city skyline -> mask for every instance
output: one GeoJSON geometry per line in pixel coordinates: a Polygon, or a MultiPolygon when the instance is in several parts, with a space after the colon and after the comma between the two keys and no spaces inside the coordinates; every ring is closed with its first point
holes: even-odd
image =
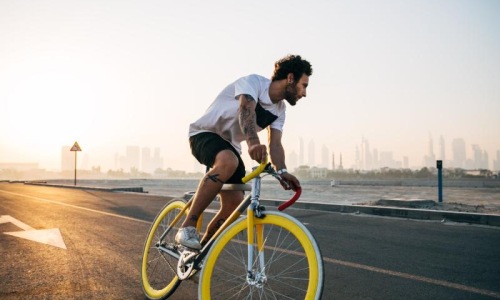
{"type": "MultiPolygon", "coordinates": [[[[500,171],[500,149],[491,154],[476,144],[468,144],[463,138],[453,138],[447,145],[445,136],[440,135],[438,145],[435,144],[431,134],[429,134],[427,153],[422,155],[421,163],[411,163],[407,155],[395,155],[391,150],[379,151],[375,146],[371,150],[369,138],[361,137],[360,144],[354,146],[354,161],[341,161],[341,156],[346,153],[332,151],[323,143],[320,149],[316,149],[316,142],[312,139],[307,142],[307,150],[303,147],[304,139],[299,137],[297,150],[291,148],[286,152],[289,170],[293,170],[302,165],[314,167],[339,170],[340,164],[342,164],[342,169],[367,170],[374,170],[382,168],[407,169],[419,169],[423,167],[435,167],[436,160],[442,160],[445,168],[458,168],[470,170],[481,169],[488,169],[494,171],[500,171]],[[332,163],[336,156],[338,161],[332,163]],[[308,157],[306,162],[303,157],[308,157]]],[[[134,169],[138,171],[153,174],[156,169],[177,169],[164,163],[164,152],[158,147],[153,148],[136,145],[131,145],[115,151],[112,167],[101,165],[92,159],[92,153],[81,152],[78,161],[78,168],[84,170],[98,169],[104,172],[111,170],[121,170],[128,172],[134,169]]],[[[61,146],[60,169],[54,168],[47,171],[70,171],[74,170],[75,153],[71,149],[71,145],[61,146]]],[[[183,169],[178,170],[189,172],[203,172],[205,168],[193,159],[193,164],[183,169]]],[[[17,164],[18,169],[23,170],[30,168],[41,168],[39,162],[17,164]]],[[[0,166],[15,168],[16,162],[0,162],[0,166]]],[[[248,168],[253,164],[243,152],[243,157],[248,168]]]]}

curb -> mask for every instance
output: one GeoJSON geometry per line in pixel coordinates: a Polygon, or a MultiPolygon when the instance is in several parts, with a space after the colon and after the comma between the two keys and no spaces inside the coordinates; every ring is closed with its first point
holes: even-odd
{"type": "Polygon", "coordinates": [[[144,192],[143,187],[120,187],[112,188],[100,187],[80,186],[76,186],[57,184],[48,184],[44,182],[24,182],[25,185],[32,185],[43,186],[52,187],[69,188],[76,189],[91,190],[95,190],[111,192],[129,192],[142,193],[146,193],[148,192],[144,192]]]}
{"type": "MultiPolygon", "coordinates": [[[[325,211],[343,213],[367,214],[380,216],[422,220],[448,221],[481,225],[500,226],[500,215],[496,215],[475,213],[470,213],[447,211],[441,211],[424,209],[404,208],[379,206],[357,205],[345,205],[317,203],[296,202],[293,206],[293,208],[325,211]]],[[[271,206],[278,206],[285,201],[275,200],[260,200],[261,203],[271,206]]]]}

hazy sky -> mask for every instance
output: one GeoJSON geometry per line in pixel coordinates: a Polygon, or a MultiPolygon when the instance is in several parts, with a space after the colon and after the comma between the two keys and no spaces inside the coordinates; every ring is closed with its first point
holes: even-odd
{"type": "Polygon", "coordinates": [[[239,1],[235,0],[217,1],[70,1],[22,1],[0,0],[0,162],[38,162],[41,168],[60,169],[60,148],[78,141],[93,166],[101,165],[105,170],[114,167],[114,154],[125,155],[125,146],[160,147],[167,168],[192,170],[195,162],[190,153],[187,139],[188,125],[202,114],[221,89],[239,77],[253,73],[270,77],[275,61],[289,53],[301,55],[312,63],[314,71],[308,90],[308,97],[288,109],[283,141],[288,152],[298,152],[299,138],[303,138],[306,150],[310,139],[315,140],[318,163],[322,144],[344,157],[344,166],[353,165],[355,149],[363,136],[379,151],[392,151],[397,161],[408,155],[411,166],[420,164],[428,149],[429,134],[434,139],[435,153],[440,135],[445,137],[447,156],[451,159],[451,140],[460,137],[467,142],[468,157],[472,157],[471,144],[477,144],[489,153],[491,162],[500,148],[500,1],[473,0],[315,1],[239,1]]]}

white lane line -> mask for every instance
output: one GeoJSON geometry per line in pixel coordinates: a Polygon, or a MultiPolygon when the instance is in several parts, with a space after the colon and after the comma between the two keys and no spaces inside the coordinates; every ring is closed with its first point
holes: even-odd
{"type": "Polygon", "coordinates": [[[383,269],[366,265],[359,264],[335,259],[324,257],[323,261],[344,266],[378,273],[422,282],[463,291],[484,295],[495,298],[500,299],[500,293],[483,289],[480,289],[460,284],[430,278],[416,275],[383,269]]]}
{"type": "MultiPolygon", "coordinates": [[[[500,293],[459,284],[454,283],[411,274],[388,270],[371,266],[344,261],[326,257],[323,257],[324,262],[341,265],[344,266],[378,273],[407,279],[417,281],[459,290],[484,295],[498,299],[500,299],[500,293]]],[[[116,214],[96,210],[78,206],[65,203],[27,195],[0,190],[2,192],[23,197],[69,207],[92,212],[104,215],[147,224],[151,224],[151,222],[116,214]]]]}
{"type": "Polygon", "coordinates": [[[56,204],[64,206],[82,210],[100,214],[119,218],[143,223],[147,224],[151,224],[151,221],[146,221],[139,219],[125,216],[112,213],[105,212],[88,208],[83,207],[70,204],[42,198],[38,197],[21,194],[17,193],[0,190],[0,192],[1,192],[22,197],[41,201],[49,203],[56,204]]]}

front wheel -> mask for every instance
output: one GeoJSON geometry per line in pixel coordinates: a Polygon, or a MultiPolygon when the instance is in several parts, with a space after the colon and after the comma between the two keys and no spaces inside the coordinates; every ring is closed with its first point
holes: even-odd
{"type": "Polygon", "coordinates": [[[255,218],[254,234],[256,241],[253,246],[252,267],[248,268],[249,256],[247,234],[247,221],[245,217],[230,225],[215,242],[207,256],[201,273],[198,294],[200,299],[320,299],[322,293],[324,278],[323,263],[320,250],[313,236],[304,225],[291,216],[278,212],[266,212],[266,216],[262,219],[255,218]]]}
{"type": "Polygon", "coordinates": [[[162,209],[153,222],[144,245],[141,273],[142,277],[142,287],[144,292],[148,299],[164,299],[171,295],[181,283],[176,272],[178,259],[178,255],[174,238],[181,223],[182,224],[183,218],[179,218],[175,224],[172,224],[173,220],[178,216],[182,209],[186,206],[186,202],[182,200],[172,200],[162,209]]]}

